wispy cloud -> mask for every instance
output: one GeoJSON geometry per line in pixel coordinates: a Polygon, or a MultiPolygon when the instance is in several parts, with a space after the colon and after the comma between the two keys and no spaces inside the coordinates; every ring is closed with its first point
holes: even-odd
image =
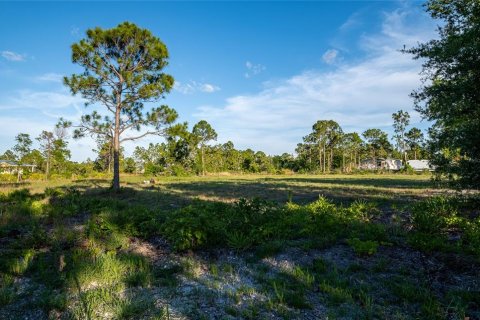
{"type": "Polygon", "coordinates": [[[339,27],[339,31],[344,32],[360,26],[361,24],[362,26],[362,18],[361,20],[362,11],[358,11],[353,14],[339,27]]]}
{"type": "Polygon", "coordinates": [[[56,91],[43,91],[21,90],[8,97],[7,99],[0,101],[0,110],[9,110],[9,112],[14,112],[17,110],[26,110],[30,109],[39,111],[48,118],[71,117],[79,117],[82,113],[83,106],[85,101],[81,97],[73,96],[67,91],[63,89],[56,91]]]}
{"type": "MultiPolygon", "coordinates": [[[[0,153],[13,146],[14,142],[13,137],[21,132],[29,133],[32,138],[38,137],[42,130],[52,130],[60,117],[70,120],[77,124],[84,111],[84,102],[83,98],[72,96],[66,89],[60,88],[56,91],[43,91],[23,90],[15,92],[8,97],[0,99],[0,110],[2,114],[0,118],[0,153]]],[[[95,156],[91,150],[95,144],[92,139],[87,138],[77,141],[70,139],[69,147],[72,151],[72,159],[76,161],[83,161],[87,157],[95,156]]],[[[37,144],[34,140],[34,148],[37,144]]]]}
{"type": "Polygon", "coordinates": [[[332,64],[336,62],[339,53],[337,50],[333,49],[328,49],[322,56],[322,60],[327,64],[332,64]]]}
{"type": "Polygon", "coordinates": [[[18,62],[25,61],[26,59],[26,55],[13,52],[14,51],[1,51],[1,56],[5,59],[11,61],[18,62]]]}
{"type": "Polygon", "coordinates": [[[360,40],[365,54],[364,58],[353,63],[343,61],[332,71],[309,70],[285,80],[267,83],[263,90],[256,94],[236,96],[228,98],[224,106],[201,106],[195,116],[208,120],[215,127],[223,139],[236,141],[239,147],[252,147],[272,153],[292,152],[301,138],[309,132],[313,123],[319,119],[334,119],[347,131],[362,131],[370,127],[378,127],[389,131],[392,123],[391,114],[401,108],[412,113],[412,124],[420,122],[419,116],[412,111],[412,102],[408,94],[420,84],[420,62],[397,51],[405,44],[409,46],[431,38],[434,30],[433,24],[426,27],[420,23],[411,26],[411,20],[422,19],[418,12],[406,9],[385,13],[381,30],[376,34],[363,36],[360,40]]]}
{"type": "Polygon", "coordinates": [[[211,84],[205,83],[200,86],[200,91],[207,93],[212,93],[220,90],[221,89],[217,86],[211,84]]]}
{"type": "Polygon", "coordinates": [[[58,83],[62,82],[63,76],[62,74],[52,73],[46,73],[35,78],[35,80],[39,81],[50,82],[54,82],[58,83]]]}
{"type": "Polygon", "coordinates": [[[186,95],[191,94],[198,92],[208,93],[212,93],[216,92],[220,90],[220,87],[209,83],[202,83],[194,81],[190,81],[186,83],[180,82],[177,81],[174,88],[179,92],[186,95]]]}
{"type": "Polygon", "coordinates": [[[259,74],[266,70],[266,68],[264,65],[260,64],[255,64],[249,61],[248,60],[245,64],[247,70],[244,75],[246,79],[247,78],[251,78],[251,77],[259,74]]]}

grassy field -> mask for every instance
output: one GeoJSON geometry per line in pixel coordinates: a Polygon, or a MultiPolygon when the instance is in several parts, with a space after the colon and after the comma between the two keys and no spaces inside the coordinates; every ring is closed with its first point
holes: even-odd
{"type": "Polygon", "coordinates": [[[239,175],[173,178],[169,177],[155,178],[155,183],[146,183],[150,178],[135,176],[123,176],[123,190],[114,194],[108,189],[109,181],[93,179],[0,185],[0,319],[467,319],[480,319],[480,223],[477,194],[461,195],[451,190],[435,188],[428,175],[297,175],[285,176],[239,175]]]}

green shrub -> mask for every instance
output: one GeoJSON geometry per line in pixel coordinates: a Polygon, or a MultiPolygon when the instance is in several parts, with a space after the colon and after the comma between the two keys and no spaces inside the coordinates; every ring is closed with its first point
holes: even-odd
{"type": "Polygon", "coordinates": [[[408,235],[408,242],[415,247],[428,251],[432,251],[436,250],[452,252],[462,251],[474,255],[480,256],[480,219],[472,220],[467,217],[462,217],[458,210],[462,208],[463,204],[457,198],[435,197],[421,202],[415,205],[412,209],[412,216],[411,218],[413,229],[408,235]],[[448,235],[453,233],[459,237],[454,240],[449,240],[448,235]]]}
{"type": "Polygon", "coordinates": [[[475,220],[471,221],[464,221],[462,225],[463,235],[462,239],[463,243],[467,250],[476,255],[480,257],[480,217],[475,220]]]}
{"type": "Polygon", "coordinates": [[[272,256],[279,253],[284,249],[285,245],[283,241],[279,241],[278,240],[274,241],[270,241],[266,243],[264,243],[258,246],[255,251],[255,257],[259,259],[263,259],[263,258],[272,256]]]}
{"type": "Polygon", "coordinates": [[[188,176],[191,174],[187,171],[186,171],[184,167],[180,165],[175,164],[170,167],[170,171],[171,175],[179,177],[183,177],[188,176]]]}
{"type": "Polygon", "coordinates": [[[411,220],[413,227],[415,231],[430,234],[444,234],[447,230],[447,228],[458,221],[456,218],[457,212],[456,208],[452,205],[452,201],[445,197],[432,197],[413,206],[411,220]]]}
{"type": "Polygon", "coordinates": [[[374,203],[371,203],[364,200],[356,200],[345,210],[348,216],[363,221],[369,221],[375,216],[379,214],[379,211],[374,203]]]}
{"type": "Polygon", "coordinates": [[[29,180],[37,181],[44,180],[45,178],[45,174],[36,172],[37,173],[33,173],[29,174],[28,179],[29,180]]]}
{"type": "Polygon", "coordinates": [[[320,257],[316,258],[315,258],[312,263],[312,269],[315,273],[320,274],[327,272],[329,265],[329,264],[327,261],[320,257]]]}
{"type": "Polygon", "coordinates": [[[254,239],[251,238],[247,235],[246,234],[235,231],[234,232],[228,233],[226,234],[227,238],[226,238],[228,246],[235,250],[240,251],[246,250],[247,249],[251,247],[254,243],[254,239]]]}
{"type": "Polygon", "coordinates": [[[65,294],[57,294],[51,291],[45,291],[40,295],[38,305],[47,313],[53,309],[61,311],[65,310],[67,306],[67,298],[65,294]]]}
{"type": "Polygon", "coordinates": [[[35,255],[35,251],[33,250],[23,250],[18,257],[10,260],[7,260],[6,263],[8,267],[7,271],[12,274],[19,275],[20,275],[24,274],[31,265],[34,259],[35,255]]]}
{"type": "Polygon", "coordinates": [[[26,202],[30,201],[32,197],[29,190],[27,189],[19,189],[12,191],[7,197],[7,202],[14,203],[19,203],[26,202]]]}
{"type": "Polygon", "coordinates": [[[379,245],[378,242],[374,241],[366,240],[368,241],[363,241],[357,238],[352,238],[354,239],[348,239],[347,242],[354,250],[357,255],[363,256],[368,255],[372,255],[376,253],[379,245]]]}
{"type": "Polygon", "coordinates": [[[242,250],[259,243],[263,240],[271,238],[275,231],[272,224],[278,216],[277,207],[269,202],[257,199],[249,200],[241,199],[232,205],[220,203],[205,203],[198,201],[169,215],[162,227],[162,232],[172,243],[177,250],[181,250],[194,249],[202,247],[212,247],[222,245],[226,242],[231,247],[238,250],[242,250]]]}
{"type": "Polygon", "coordinates": [[[16,182],[17,180],[17,175],[15,174],[0,174],[0,182],[16,182]]]}
{"type": "Polygon", "coordinates": [[[95,242],[96,245],[99,245],[106,250],[117,250],[128,245],[128,239],[125,234],[119,231],[117,227],[101,216],[95,216],[89,219],[85,227],[85,234],[90,240],[95,242]]]}
{"type": "Polygon", "coordinates": [[[108,209],[108,218],[111,223],[115,225],[126,234],[132,236],[139,236],[144,238],[148,238],[157,234],[160,230],[163,219],[161,215],[151,211],[144,207],[138,206],[133,207],[123,208],[114,208],[114,210],[108,209]]]}
{"type": "Polygon", "coordinates": [[[57,188],[46,187],[44,192],[45,196],[49,197],[53,197],[60,196],[62,194],[60,190],[57,188]]]}
{"type": "Polygon", "coordinates": [[[0,273],[0,307],[10,304],[15,298],[15,291],[13,286],[14,282],[14,280],[13,276],[12,276],[5,274],[0,273]]]}
{"type": "Polygon", "coordinates": [[[218,218],[221,216],[225,217],[226,213],[229,209],[229,205],[214,203],[212,204],[197,202],[174,212],[168,216],[162,227],[162,232],[167,239],[172,243],[175,249],[180,250],[184,250],[193,249],[206,246],[214,246],[223,242],[225,238],[225,221],[218,218]]]}

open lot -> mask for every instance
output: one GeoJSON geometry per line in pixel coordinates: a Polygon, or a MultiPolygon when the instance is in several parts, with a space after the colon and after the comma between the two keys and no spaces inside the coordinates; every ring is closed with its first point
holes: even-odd
{"type": "Polygon", "coordinates": [[[0,319],[322,319],[480,319],[480,283],[479,266],[480,224],[477,195],[461,196],[450,190],[435,188],[428,175],[318,175],[267,176],[257,175],[157,178],[152,185],[146,177],[126,176],[120,194],[108,190],[109,181],[100,179],[26,183],[22,185],[3,185],[0,212],[0,319]]]}

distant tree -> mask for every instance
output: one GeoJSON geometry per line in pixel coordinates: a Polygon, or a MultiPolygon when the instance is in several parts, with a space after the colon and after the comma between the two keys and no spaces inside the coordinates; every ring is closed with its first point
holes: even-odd
{"type": "Polygon", "coordinates": [[[255,172],[259,172],[259,169],[256,162],[255,161],[255,153],[254,151],[250,149],[245,149],[247,150],[241,151],[242,163],[242,167],[243,171],[257,173],[255,172]]]}
{"type": "Polygon", "coordinates": [[[372,157],[375,164],[378,156],[386,156],[392,151],[392,147],[388,140],[388,134],[383,131],[379,129],[369,129],[361,133],[367,141],[367,147],[370,151],[372,157]]]}
{"type": "Polygon", "coordinates": [[[39,150],[35,149],[33,149],[33,150],[22,159],[24,159],[24,163],[29,164],[36,166],[36,168],[43,168],[45,161],[43,154],[39,150]]]}
{"type": "Polygon", "coordinates": [[[409,130],[406,134],[406,140],[410,150],[413,151],[414,155],[414,159],[417,160],[417,155],[421,148],[424,142],[424,136],[421,130],[415,127],[409,130]]]}
{"type": "Polygon", "coordinates": [[[21,162],[25,159],[23,159],[27,154],[31,152],[32,141],[29,134],[23,133],[19,133],[15,138],[16,144],[13,148],[14,152],[15,152],[16,158],[19,162],[21,162]]]}
{"type": "Polygon", "coordinates": [[[0,161],[1,160],[16,161],[16,156],[14,152],[10,150],[6,150],[0,157],[0,161]]]}
{"type": "Polygon", "coordinates": [[[53,132],[46,131],[44,130],[36,139],[39,141],[41,150],[45,159],[45,174],[47,178],[50,176],[51,162],[52,153],[54,148],[54,144],[55,138],[53,132]]]}
{"type": "Polygon", "coordinates": [[[168,165],[173,165],[171,158],[169,154],[168,147],[165,143],[158,144],[149,143],[148,148],[137,146],[134,151],[133,157],[138,164],[143,168],[146,174],[151,174],[155,175],[163,172],[168,165]]]}
{"type": "Polygon", "coordinates": [[[200,145],[201,153],[202,175],[205,175],[205,144],[213,140],[217,140],[217,134],[215,131],[207,121],[201,119],[198,123],[194,125],[192,132],[193,138],[196,143],[200,145]]]}
{"type": "Polygon", "coordinates": [[[423,85],[417,90],[412,93],[417,110],[426,118],[434,123],[430,131],[429,147],[433,162],[437,167],[438,176],[446,175],[453,181],[457,180],[460,186],[471,188],[480,188],[480,30],[480,1],[476,0],[449,1],[443,0],[428,0],[425,4],[427,12],[435,19],[443,20],[438,28],[438,38],[422,43],[415,47],[403,51],[413,55],[414,59],[421,59],[423,63],[423,85]]]}
{"type": "Polygon", "coordinates": [[[308,171],[312,171],[316,166],[314,159],[314,152],[315,154],[317,149],[319,158],[318,165],[319,170],[323,169],[322,168],[322,164],[321,157],[323,149],[323,146],[317,146],[317,136],[314,131],[303,138],[303,143],[297,144],[297,148],[295,150],[298,155],[298,159],[301,169],[308,171]]]}
{"type": "Polygon", "coordinates": [[[128,157],[124,159],[124,172],[127,173],[134,173],[136,170],[136,164],[134,159],[130,157],[128,157]]]}
{"type": "MultiPolygon", "coordinates": [[[[113,149],[113,141],[107,136],[97,136],[96,142],[97,146],[96,149],[91,150],[96,153],[97,157],[95,160],[95,169],[98,171],[106,171],[110,174],[113,170],[113,156],[114,158],[113,149]]],[[[123,149],[121,146],[120,150],[120,154],[119,158],[122,159],[123,149]]]]}
{"type": "Polygon", "coordinates": [[[326,147],[328,138],[327,135],[328,127],[329,125],[328,120],[319,120],[313,125],[312,130],[313,128],[312,136],[306,138],[307,141],[314,141],[317,147],[318,156],[319,160],[319,165],[323,173],[327,172],[326,171],[326,147]]]}
{"type": "Polygon", "coordinates": [[[139,28],[134,24],[125,22],[112,29],[95,28],[87,30],[87,37],[79,42],[72,45],[72,61],[83,67],[84,72],[64,78],[64,82],[70,89],[73,95],[79,93],[90,104],[100,103],[105,107],[110,116],[104,116],[94,110],[91,114],[82,116],[80,123],[75,131],[74,137],[78,138],[86,135],[101,136],[113,141],[113,169],[114,173],[112,185],[114,190],[120,189],[120,151],[121,143],[130,140],[136,140],[149,135],[165,135],[167,127],[176,120],[177,114],[174,110],[164,105],[154,108],[149,112],[144,113],[144,103],[157,101],[172,89],[174,81],[173,77],[162,72],[167,64],[168,54],[166,46],[148,30],[139,28]],[[124,136],[128,131],[137,131],[138,135],[124,136]],[[139,131],[144,127],[150,127],[145,131],[139,131]]]}
{"type": "Polygon", "coordinates": [[[346,170],[345,165],[345,157],[349,158],[348,164],[349,163],[348,171],[352,171],[352,165],[357,168],[357,160],[359,157],[359,153],[361,149],[362,143],[363,142],[358,133],[354,132],[352,133],[347,133],[343,135],[340,144],[342,152],[342,168],[344,171],[346,170]]]}
{"type": "Polygon", "coordinates": [[[410,120],[410,116],[407,111],[400,110],[397,112],[392,114],[394,133],[395,131],[395,138],[397,142],[397,147],[399,151],[402,155],[405,164],[407,160],[406,145],[406,141],[405,134],[406,128],[409,124],[410,120]]]}
{"type": "Polygon", "coordinates": [[[222,145],[221,148],[224,159],[226,170],[236,171],[236,172],[241,170],[241,156],[239,151],[235,149],[235,147],[232,141],[228,141],[222,145]]]}
{"type": "MultiPolygon", "coordinates": [[[[338,123],[332,120],[318,120],[312,127],[312,133],[305,137],[304,138],[304,142],[308,144],[315,144],[317,150],[317,154],[318,158],[319,168],[325,173],[327,169],[331,170],[333,166],[334,151],[341,139],[343,132],[341,128],[338,123]],[[329,153],[326,152],[328,148],[329,153]]],[[[308,147],[304,149],[308,149],[308,147]]]]}
{"type": "Polygon", "coordinates": [[[45,160],[45,173],[48,180],[52,167],[53,162],[58,171],[58,169],[65,166],[65,162],[69,159],[71,155],[68,149],[68,142],[66,141],[67,135],[67,127],[71,124],[65,121],[56,125],[53,132],[47,131],[44,130],[36,139],[40,144],[40,149],[43,156],[45,160]]]}
{"type": "Polygon", "coordinates": [[[254,153],[255,168],[255,172],[263,172],[270,173],[274,172],[274,167],[271,158],[262,151],[258,151],[254,153]]]}
{"type": "Polygon", "coordinates": [[[336,147],[338,146],[342,139],[343,133],[342,129],[338,123],[330,119],[327,123],[326,138],[327,136],[327,145],[330,151],[330,155],[328,163],[328,167],[330,171],[333,169],[334,153],[336,147]]]}
{"type": "Polygon", "coordinates": [[[292,170],[295,168],[296,164],[295,159],[292,154],[284,153],[281,155],[277,155],[273,157],[272,158],[272,162],[276,169],[288,169],[292,170]]]}
{"type": "Polygon", "coordinates": [[[182,166],[183,175],[184,174],[192,170],[195,164],[195,160],[198,142],[197,138],[192,133],[188,131],[188,124],[185,122],[175,126],[168,132],[166,150],[167,150],[166,165],[168,167],[174,167],[177,169],[182,166]]]}
{"type": "Polygon", "coordinates": [[[69,149],[68,150],[68,145],[66,141],[62,139],[58,139],[54,141],[54,147],[52,155],[53,161],[53,167],[56,171],[57,172],[62,173],[66,173],[66,171],[68,163],[67,163],[71,156],[71,153],[69,149]]]}

